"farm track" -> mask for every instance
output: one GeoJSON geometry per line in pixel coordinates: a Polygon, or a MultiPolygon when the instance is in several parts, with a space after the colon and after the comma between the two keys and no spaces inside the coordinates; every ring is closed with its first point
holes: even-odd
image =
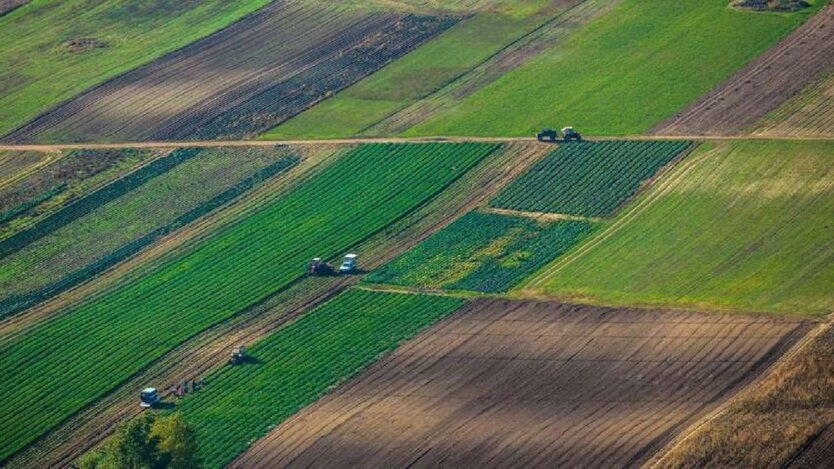
{"type": "Polygon", "coordinates": [[[278,1],[222,30],[152,63],[124,74],[56,107],[9,134],[5,139],[12,141],[60,140],[65,137],[75,141],[169,139],[250,135],[269,128],[302,111],[319,100],[360,79],[454,24],[458,19],[449,17],[438,18],[387,12],[359,13],[328,4],[315,5],[294,1],[278,1]]]}
{"type": "Polygon", "coordinates": [[[290,466],[371,467],[457,465],[461,466],[588,467],[638,465],[696,418],[717,405],[751,379],[811,327],[803,320],[737,315],[732,316],[485,299],[476,299],[467,307],[406,344],[324,398],[299,413],[259,441],[233,463],[232,467],[290,466]]]}
{"type": "MultiPolygon", "coordinates": [[[[159,388],[166,391],[181,379],[201,376],[224,363],[232,346],[242,343],[250,344],[264,337],[277,328],[356,282],[357,277],[324,280],[310,279],[300,281],[276,293],[268,300],[200,333],[121,385],[103,399],[84,409],[6,463],[7,467],[29,467],[34,464],[49,466],[66,466],[110,434],[117,423],[138,414],[139,410],[135,403],[135,391],[150,383],[166,383],[159,388]]],[[[363,253],[363,265],[373,269],[417,244],[461,215],[487,200],[512,179],[544,155],[543,146],[512,143],[500,154],[474,169],[429,203],[355,248],[363,253]]],[[[0,323],[6,330],[0,329],[0,342],[8,340],[9,324],[0,323]]],[[[12,329],[19,331],[26,325],[15,324],[12,329]]]]}
{"type": "MultiPolygon", "coordinates": [[[[196,147],[200,148],[293,145],[303,146],[328,144],[337,145],[375,143],[452,143],[471,142],[494,143],[535,143],[536,139],[532,137],[482,137],[460,136],[432,136],[428,137],[363,137],[336,139],[261,140],[194,140],[105,143],[17,144],[0,143],[0,151],[30,151],[51,152],[84,149],[110,149],[127,148],[142,149],[196,147]]],[[[742,134],[718,136],[714,135],[678,134],[659,135],[590,136],[586,140],[598,141],[615,140],[638,141],[665,140],[728,141],[737,140],[794,141],[833,141],[834,136],[792,136],[748,135],[742,134]]]]}
{"type": "Polygon", "coordinates": [[[830,4],[786,38],[727,80],[674,116],[656,126],[651,133],[658,134],[688,134],[721,135],[735,134],[751,129],[761,118],[798,93],[806,86],[818,79],[834,67],[834,4],[830,4]]]}

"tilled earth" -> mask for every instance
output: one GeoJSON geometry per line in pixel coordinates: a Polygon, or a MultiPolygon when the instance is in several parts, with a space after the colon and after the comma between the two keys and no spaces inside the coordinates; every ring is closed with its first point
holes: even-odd
{"type": "Polygon", "coordinates": [[[259,440],[231,465],[237,467],[396,467],[417,466],[496,467],[517,466],[611,467],[643,463],[672,438],[766,368],[811,327],[801,320],[762,316],[706,314],[572,305],[479,298],[449,319],[439,323],[259,440]]]}

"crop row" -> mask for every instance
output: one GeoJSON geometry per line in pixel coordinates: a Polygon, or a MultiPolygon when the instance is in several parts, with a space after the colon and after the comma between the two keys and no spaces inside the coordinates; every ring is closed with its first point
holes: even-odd
{"type": "Polygon", "coordinates": [[[0,392],[0,461],[195,334],[268,297],[303,276],[306,263],[314,256],[333,258],[428,201],[499,146],[464,142],[459,144],[372,144],[355,148],[286,195],[261,208],[170,262],[65,312],[51,321],[38,325],[0,347],[0,381],[5,383],[0,392]]]}
{"type": "Polygon", "coordinates": [[[241,366],[223,368],[207,378],[205,389],[183,401],[179,409],[196,429],[202,456],[208,467],[221,467],[242,451],[254,440],[264,435],[273,427],[316,400],[337,384],[358,373],[382,354],[390,351],[419,331],[462,306],[464,300],[448,297],[349,290],[274,333],[251,348],[252,361],[241,366]]]}
{"type": "Polygon", "coordinates": [[[133,191],[62,227],[43,239],[1,260],[0,285],[4,290],[0,296],[0,317],[15,313],[90,278],[130,256],[162,237],[228,203],[263,181],[291,168],[299,160],[284,149],[251,149],[247,150],[203,150],[193,159],[144,184],[133,191]]]}
{"type": "Polygon", "coordinates": [[[12,183],[0,188],[0,239],[4,239],[29,227],[78,199],[91,190],[135,168],[135,166],[150,157],[155,156],[151,152],[140,150],[121,149],[117,150],[76,150],[53,161],[12,183]]]}
{"type": "Polygon", "coordinates": [[[517,179],[489,203],[493,207],[535,212],[546,212],[585,216],[610,216],[640,189],[641,184],[690,146],[692,142],[682,141],[602,141],[564,144],[517,179]]]}
{"type": "Polygon", "coordinates": [[[470,212],[411,250],[371,273],[362,280],[367,282],[425,288],[440,288],[489,292],[501,292],[509,289],[541,267],[564,253],[592,230],[594,226],[591,222],[572,220],[538,221],[527,218],[477,212],[470,212]]]}

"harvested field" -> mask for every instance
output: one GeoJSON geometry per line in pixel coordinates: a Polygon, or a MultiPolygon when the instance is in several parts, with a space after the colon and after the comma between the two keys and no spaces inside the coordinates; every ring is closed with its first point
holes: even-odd
{"type": "Polygon", "coordinates": [[[770,49],[743,69],[677,114],[655,127],[652,133],[664,135],[734,135],[750,129],[764,116],[798,93],[805,87],[828,73],[834,66],[834,4],[830,4],[774,47],[770,49]]]}
{"type": "Polygon", "coordinates": [[[760,372],[809,329],[808,322],[773,317],[731,316],[480,299],[407,343],[351,381],[282,424],[233,462],[231,467],[434,467],[440,465],[463,467],[602,467],[633,466],[645,461],[686,425],[716,406],[760,372]]]}
{"type": "Polygon", "coordinates": [[[834,384],[834,329],[828,321],[819,325],[789,354],[759,380],[733,400],[717,415],[699,425],[677,442],[657,460],[655,466],[661,468],[724,467],[789,468],[830,467],[834,456],[834,396],[831,391],[834,384]]]}
{"type": "Polygon", "coordinates": [[[19,7],[24,5],[31,0],[0,0],[0,16],[7,14],[19,7]]]}
{"type": "Polygon", "coordinates": [[[455,23],[457,18],[421,16],[403,13],[353,11],[333,5],[315,5],[291,1],[278,1],[221,31],[141,68],[137,69],[77,97],[40,116],[6,137],[7,141],[121,141],[242,137],[265,130],[302,111],[311,105],[374,71],[455,23]]]}
{"type": "Polygon", "coordinates": [[[780,137],[834,137],[834,66],[831,71],[823,78],[812,84],[807,86],[804,90],[762,119],[754,133],[758,135],[780,137]]]}

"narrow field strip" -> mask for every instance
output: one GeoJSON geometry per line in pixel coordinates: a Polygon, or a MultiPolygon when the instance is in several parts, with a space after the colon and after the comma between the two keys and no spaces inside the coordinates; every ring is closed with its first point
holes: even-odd
{"type": "Polygon", "coordinates": [[[465,215],[418,246],[382,267],[373,271],[362,280],[366,283],[402,286],[429,289],[466,290],[484,292],[505,292],[529,275],[567,251],[593,230],[594,225],[585,221],[571,220],[542,221],[473,211],[465,215]]]}
{"type": "MultiPolygon", "coordinates": [[[[834,66],[834,5],[829,4],[787,37],[728,79],[672,117],[652,129],[652,133],[663,135],[736,135],[754,127],[761,118],[828,73],[834,66]]],[[[769,118],[770,125],[775,125],[774,118],[769,118]]]]}
{"type": "Polygon", "coordinates": [[[230,467],[392,467],[450,465],[461,467],[590,467],[635,466],[649,459],[666,442],[696,418],[714,408],[759,373],[811,328],[810,322],[758,316],[729,316],[488,299],[478,299],[413,339],[309,407],[287,420],[233,461],[230,467]]]}
{"type": "Polygon", "coordinates": [[[341,295],[283,328],[251,348],[252,362],[238,367],[225,367],[207,378],[206,388],[198,394],[183,401],[177,408],[197,429],[201,454],[209,467],[222,467],[235,456],[246,449],[249,443],[321,396],[335,385],[357,373],[379,356],[397,347],[400,343],[461,306],[464,300],[445,297],[386,293],[352,290],[341,295]]]}
{"type": "Polygon", "coordinates": [[[32,243],[0,259],[0,286],[4,290],[0,297],[0,317],[13,314],[86,280],[133,255],[162,237],[229,203],[261,183],[293,167],[299,161],[289,148],[231,150],[177,150],[186,153],[187,160],[178,161],[176,166],[150,180],[133,180],[129,193],[119,194],[112,200],[105,200],[77,219],[63,224],[32,243]]]}
{"type": "Polygon", "coordinates": [[[332,4],[291,1],[276,1],[254,14],[211,36],[83,94],[42,115],[7,136],[5,140],[14,142],[151,140],[172,139],[241,138],[267,129],[379,68],[455,23],[458,19],[449,17],[439,18],[405,14],[344,9],[332,4]]]}
{"type": "MultiPolygon", "coordinates": [[[[5,463],[9,467],[30,467],[34,465],[60,466],[68,465],[111,433],[117,421],[123,421],[140,413],[135,404],[135,390],[152,384],[165,391],[186,377],[204,376],[227,362],[229,350],[238,344],[254,344],[288,321],[309,310],[310,306],[326,300],[340,290],[359,281],[358,277],[341,278],[308,278],[272,296],[264,302],[210,328],[172,350],[150,367],[134,376],[103,398],[88,406],[5,463]]],[[[487,200],[511,180],[546,153],[546,147],[537,144],[513,143],[491,154],[428,203],[352,249],[360,254],[363,269],[373,269],[412,247],[475,206],[487,200]]],[[[299,165],[309,165],[313,155],[307,154],[299,165]]],[[[0,327],[0,341],[4,331],[0,327]]]]}
{"type": "Polygon", "coordinates": [[[834,310],[834,300],[829,287],[834,256],[829,214],[834,213],[834,182],[832,142],[766,141],[737,141],[702,145],[690,158],[664,176],[637,201],[635,210],[628,210],[612,221],[611,227],[566,258],[543,270],[523,291],[533,295],[550,295],[561,299],[615,305],[639,305],[718,310],[769,312],[792,314],[827,314],[834,310]]]}
{"type": "Polygon", "coordinates": [[[664,166],[691,146],[693,142],[681,141],[614,141],[588,142],[563,143],[547,157],[515,181],[490,202],[490,207],[533,212],[547,212],[578,216],[601,217],[609,216],[622,206],[651,178],[664,166]]]}
{"type": "Polygon", "coordinates": [[[12,341],[0,344],[0,352],[7,358],[0,366],[0,377],[10,385],[1,392],[0,417],[17,430],[3,435],[0,456],[3,460],[52,427],[143,368],[186,339],[297,280],[303,275],[306,262],[315,255],[330,259],[428,201],[498,147],[484,144],[414,144],[410,145],[366,145],[352,151],[295,190],[206,241],[191,252],[28,331],[12,341]],[[44,344],[49,344],[49,355],[42,356],[44,344]],[[76,390],[69,395],[60,390],[67,388],[76,390]],[[49,412],[40,406],[50,403],[49,412]],[[352,195],[361,190],[361,199],[352,195]]]}

